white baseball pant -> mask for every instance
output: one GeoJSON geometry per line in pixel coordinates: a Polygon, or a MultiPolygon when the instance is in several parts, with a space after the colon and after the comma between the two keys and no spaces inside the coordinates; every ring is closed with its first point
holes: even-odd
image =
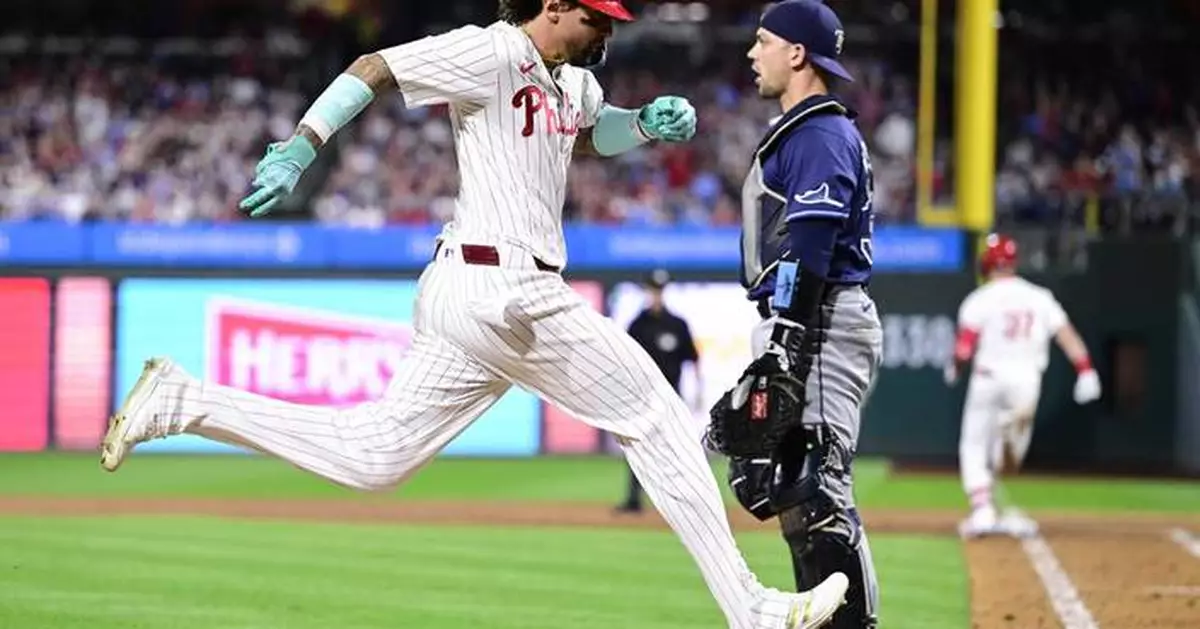
{"type": "MultiPolygon", "coordinates": [[[[420,277],[414,315],[415,339],[409,355],[381,399],[345,410],[298,405],[194,379],[173,391],[170,406],[181,418],[204,417],[187,428],[188,432],[270,453],[342,485],[369,491],[392,488],[419,469],[515,384],[533,392],[594,427],[619,435],[627,460],[655,505],[695,559],[731,628],[752,628],[751,606],[764,590],[736,547],[722,499],[700,442],[702,429],[650,358],[621,328],[588,305],[557,273],[538,270],[531,255],[516,246],[499,246],[499,267],[466,264],[459,245],[447,241],[420,277]]],[[[758,608],[758,622],[770,621],[774,608],[758,608]]]]}
{"type": "Polygon", "coordinates": [[[1018,373],[1001,375],[976,371],[971,376],[964,406],[959,448],[960,472],[964,490],[969,497],[980,496],[990,502],[990,493],[997,472],[1022,464],[1029,447],[1033,431],[1033,421],[1040,394],[1041,373],[1023,374],[1018,373]]]}

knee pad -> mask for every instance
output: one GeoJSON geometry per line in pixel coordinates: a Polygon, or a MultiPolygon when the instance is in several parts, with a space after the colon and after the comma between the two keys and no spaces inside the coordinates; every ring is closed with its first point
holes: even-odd
{"type": "Polygon", "coordinates": [[[849,451],[842,451],[825,427],[805,427],[802,440],[788,442],[789,451],[780,452],[780,465],[775,468],[770,495],[771,502],[779,517],[783,536],[791,551],[797,590],[810,590],[834,572],[844,572],[850,581],[845,603],[834,616],[829,627],[836,629],[872,629],[877,626],[877,584],[861,521],[856,509],[845,507],[829,489],[842,479],[837,475],[849,473],[849,451]]]}
{"type": "Polygon", "coordinates": [[[772,477],[769,495],[773,508],[777,513],[798,506],[810,512],[808,518],[810,528],[818,523],[813,517],[812,512],[826,495],[823,489],[829,475],[838,473],[828,466],[833,442],[830,432],[825,426],[805,426],[786,435],[774,457],[777,464],[772,477]]]}
{"type": "Polygon", "coordinates": [[[731,457],[729,466],[727,480],[739,504],[760,521],[768,520],[777,514],[770,502],[770,489],[774,475],[774,466],[770,458],[757,458],[753,459],[736,457],[731,457]]]}
{"type": "Polygon", "coordinates": [[[810,504],[821,496],[822,478],[829,448],[826,428],[805,426],[785,435],[777,451],[771,458],[749,458],[731,457],[727,480],[739,503],[749,512],[760,520],[766,520],[793,506],[810,504]]]}

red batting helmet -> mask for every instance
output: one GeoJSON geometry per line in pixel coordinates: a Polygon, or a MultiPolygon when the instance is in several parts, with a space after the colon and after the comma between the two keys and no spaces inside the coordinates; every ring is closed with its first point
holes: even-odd
{"type": "Polygon", "coordinates": [[[579,4],[606,15],[617,20],[624,21],[633,21],[633,16],[620,0],[576,0],[579,4]]]}
{"type": "Polygon", "coordinates": [[[1016,266],[1018,253],[1016,242],[1008,236],[993,233],[986,237],[984,250],[981,256],[980,263],[982,273],[986,275],[1000,268],[1012,269],[1016,266]]]}

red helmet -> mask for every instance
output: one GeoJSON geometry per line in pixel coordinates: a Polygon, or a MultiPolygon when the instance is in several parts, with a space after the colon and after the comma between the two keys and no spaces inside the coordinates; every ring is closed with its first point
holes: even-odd
{"type": "Polygon", "coordinates": [[[619,21],[633,21],[634,17],[622,3],[621,0],[578,0],[579,4],[599,12],[619,21]]]}
{"type": "Polygon", "coordinates": [[[1016,267],[1018,253],[1016,242],[1008,236],[992,233],[986,237],[984,250],[981,256],[980,263],[982,274],[987,275],[996,270],[1002,268],[1011,269],[1016,267]]]}

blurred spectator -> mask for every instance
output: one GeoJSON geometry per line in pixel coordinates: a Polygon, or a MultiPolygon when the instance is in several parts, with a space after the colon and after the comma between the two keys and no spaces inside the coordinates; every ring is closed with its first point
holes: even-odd
{"type": "Polygon", "coordinates": [[[238,57],[225,68],[208,59],[199,70],[165,60],[73,59],[68,64],[52,66],[48,59],[7,60],[2,74],[6,77],[0,95],[0,208],[7,219],[60,218],[71,221],[99,218],[167,223],[228,220],[236,216],[236,206],[266,142],[289,134],[304,103],[288,77],[276,75],[268,85],[254,72],[257,62],[250,57],[238,57]]]}
{"type": "Polygon", "coordinates": [[[1018,31],[1000,42],[1008,50],[1001,60],[1000,106],[1002,151],[997,162],[997,219],[1041,224],[1079,221],[1083,207],[1092,202],[1126,216],[1120,220],[1150,224],[1162,219],[1165,210],[1186,216],[1186,204],[1200,199],[1200,121],[1194,103],[1200,102],[1200,89],[1190,77],[1170,69],[1200,63],[1200,51],[1192,46],[1177,46],[1169,40],[1150,42],[1120,38],[1090,45],[1066,38],[1047,40],[1018,31]]]}

